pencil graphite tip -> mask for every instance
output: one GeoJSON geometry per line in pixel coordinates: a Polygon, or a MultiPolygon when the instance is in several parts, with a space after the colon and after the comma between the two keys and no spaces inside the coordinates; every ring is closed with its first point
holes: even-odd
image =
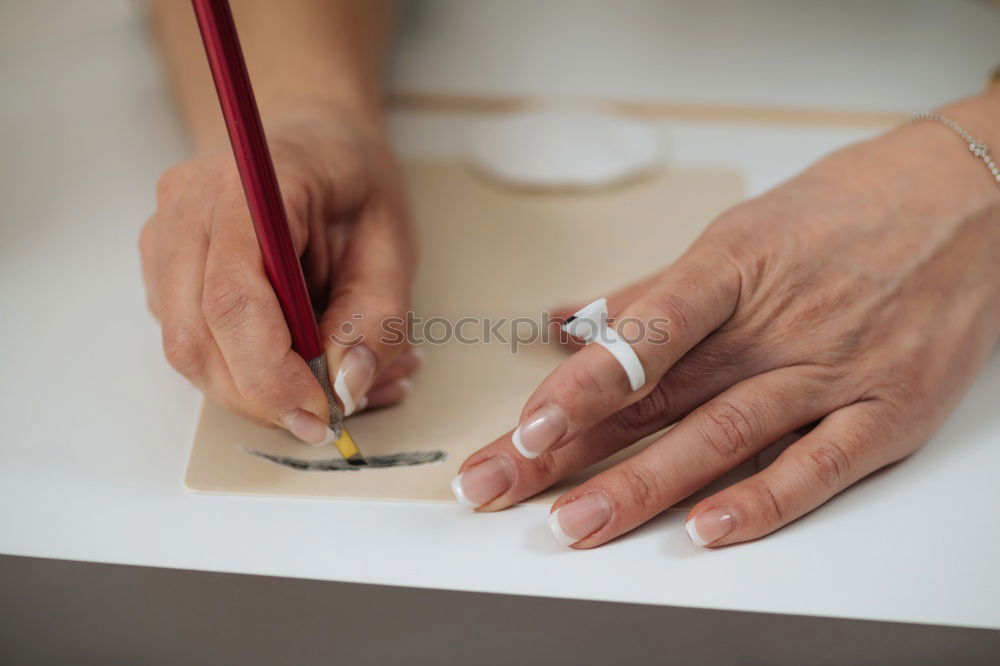
{"type": "Polygon", "coordinates": [[[342,428],[340,436],[334,444],[344,459],[352,465],[366,465],[367,463],[355,441],[346,428],[342,428]]]}

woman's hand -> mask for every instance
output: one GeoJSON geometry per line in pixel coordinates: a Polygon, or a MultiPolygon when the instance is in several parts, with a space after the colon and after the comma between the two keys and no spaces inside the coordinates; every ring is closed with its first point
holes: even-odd
{"type": "MultiPolygon", "coordinates": [[[[164,350],[171,364],[215,401],[259,423],[281,425],[306,442],[316,444],[329,440],[328,409],[323,391],[303,359],[291,349],[290,335],[264,268],[237,170],[228,144],[222,144],[166,171],[159,181],[157,210],[142,231],[140,245],[149,306],[162,325],[164,350]]],[[[379,326],[385,317],[404,317],[409,308],[410,288],[415,262],[415,242],[400,174],[380,128],[344,111],[319,108],[273,118],[266,129],[293,236],[314,303],[324,304],[320,328],[325,341],[334,333],[342,344],[328,343],[327,353],[332,383],[347,413],[392,403],[402,398],[409,386],[406,377],[416,369],[420,358],[402,344],[386,344],[379,326]],[[349,346],[361,334],[365,342],[349,346]]]]}
{"type": "MultiPolygon", "coordinates": [[[[761,537],[807,513],[864,476],[915,451],[931,436],[971,383],[1000,334],[1000,189],[952,131],[924,121],[834,154],[772,192],[734,208],[712,224],[682,258],[661,273],[610,298],[609,308],[618,321],[668,319],[669,342],[642,339],[632,344],[646,371],[646,385],[633,392],[620,365],[599,345],[584,347],[555,370],[527,401],[516,436],[530,458],[517,451],[510,432],[467,459],[456,482],[458,494],[485,512],[504,508],[676,421],[676,425],[639,453],[561,496],[549,519],[557,539],[580,549],[600,545],[634,528],[788,434],[804,429],[809,431],[764,470],[696,504],[686,526],[697,545],[719,546],[761,537]]],[[[973,134],[989,128],[963,107],[953,113],[973,134]]]]}

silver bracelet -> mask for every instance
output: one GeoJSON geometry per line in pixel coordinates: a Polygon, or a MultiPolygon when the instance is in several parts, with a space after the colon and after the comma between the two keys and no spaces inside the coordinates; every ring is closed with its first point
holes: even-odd
{"type": "Polygon", "coordinates": [[[942,115],[930,112],[922,112],[911,116],[911,122],[916,122],[922,120],[929,120],[937,122],[951,129],[967,142],[969,149],[975,156],[983,160],[996,182],[1000,186],[1000,168],[993,159],[986,143],[974,137],[952,120],[942,115]]]}

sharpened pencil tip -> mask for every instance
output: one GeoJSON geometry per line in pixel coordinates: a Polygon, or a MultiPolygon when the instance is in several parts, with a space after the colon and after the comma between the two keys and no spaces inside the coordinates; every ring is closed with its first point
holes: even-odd
{"type": "Polygon", "coordinates": [[[358,454],[350,457],[346,459],[349,464],[355,466],[364,466],[369,465],[367,461],[362,455],[358,454]]]}
{"type": "Polygon", "coordinates": [[[335,444],[341,455],[349,464],[359,466],[368,465],[359,448],[346,428],[342,429],[339,437],[335,444]]]}

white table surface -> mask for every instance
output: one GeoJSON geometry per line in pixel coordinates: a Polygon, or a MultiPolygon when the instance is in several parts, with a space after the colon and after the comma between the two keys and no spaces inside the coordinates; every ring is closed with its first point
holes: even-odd
{"type": "MultiPolygon", "coordinates": [[[[200,396],[163,361],[157,326],[145,309],[136,248],[137,231],[152,209],[155,176],[188,151],[139,20],[129,4],[14,1],[0,8],[0,553],[411,586],[1000,628],[1000,409],[1000,355],[994,355],[975,387],[928,446],[906,461],[863,482],[808,517],[759,542],[715,551],[694,548],[682,531],[682,513],[670,512],[610,546],[581,553],[557,547],[547,532],[543,507],[520,507],[492,515],[477,515],[446,505],[202,496],[181,487],[200,396]]],[[[463,92],[623,94],[690,100],[908,110],[976,91],[996,56],[1000,13],[983,3],[797,3],[757,3],[755,12],[727,13],[703,41],[691,34],[710,18],[693,3],[676,3],[676,17],[654,3],[626,4],[575,3],[570,24],[550,5],[538,10],[556,36],[550,40],[536,23],[519,36],[514,50],[496,32],[532,15],[523,3],[477,3],[475,9],[434,1],[410,15],[392,80],[395,89],[463,92]],[[597,30],[614,16],[621,28],[638,25],[635,42],[618,35],[596,51],[597,30]],[[833,85],[787,88],[806,71],[838,75],[833,85]],[[749,20],[753,34],[735,46],[726,38],[749,20]],[[662,72],[636,70],[641,55],[664,65],[662,72]],[[780,24],[792,35],[782,47],[769,35],[780,24]],[[505,66],[496,60],[505,42],[511,57],[505,66]],[[464,56],[451,63],[447,54],[458,44],[464,56]],[[684,68],[670,59],[671,52],[686,57],[684,68]],[[587,63],[587,76],[567,63],[587,63]],[[833,38],[850,34],[847,47],[833,38]],[[663,34],[650,22],[666,22],[663,34]]],[[[742,167],[754,192],[769,187],[824,152],[875,130],[737,127],[661,123],[669,159],[677,164],[715,164],[742,167]]],[[[392,121],[400,150],[406,156],[454,156],[473,117],[428,113],[396,113],[392,121]]]]}

